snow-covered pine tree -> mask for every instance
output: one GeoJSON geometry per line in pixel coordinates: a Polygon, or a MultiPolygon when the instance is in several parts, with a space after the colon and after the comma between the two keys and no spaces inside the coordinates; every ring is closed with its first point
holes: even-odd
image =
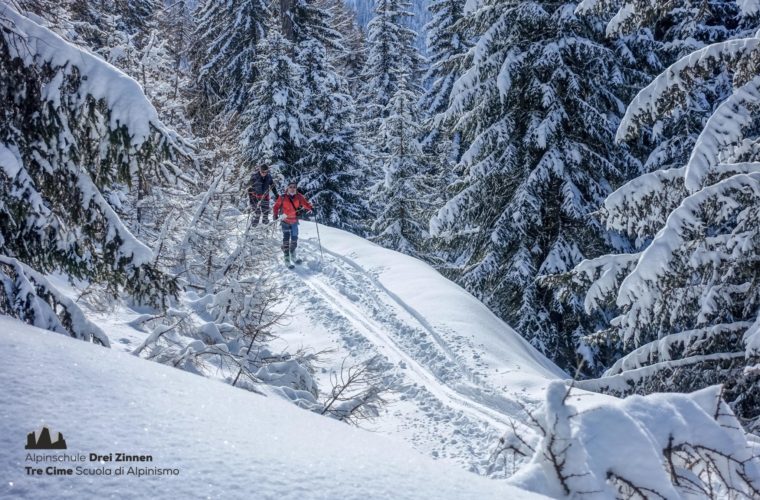
{"type": "MultiPolygon", "coordinates": [[[[577,302],[579,294],[585,297],[586,322],[591,333],[583,341],[588,374],[599,376],[625,353],[623,341],[607,329],[610,319],[619,314],[615,301],[616,287],[635,265],[639,252],[662,226],[666,217],[685,198],[681,167],[687,160],[702,128],[717,103],[732,93],[731,77],[724,71],[705,71],[691,76],[702,82],[689,93],[674,93],[666,99],[671,105],[677,102],[687,103],[681,107],[672,107],[667,114],[642,124],[635,139],[628,142],[629,148],[641,161],[643,172],[652,172],[638,178],[608,198],[605,203],[607,208],[625,205],[631,212],[621,216],[604,209],[610,229],[615,224],[628,225],[626,231],[616,232],[615,248],[624,254],[603,256],[583,262],[570,274],[553,276],[544,280],[545,285],[554,288],[558,296],[577,302]]],[[[634,69],[629,85],[638,88],[649,82],[677,57],[687,55],[695,47],[702,47],[707,43],[745,32],[751,24],[751,18],[741,11],[737,2],[721,2],[680,0],[666,3],[645,0],[637,2],[617,2],[606,0],[586,0],[579,5],[578,12],[601,14],[612,20],[607,25],[607,33],[621,59],[634,69]],[[609,9],[621,5],[620,12],[609,9]]]]}
{"type": "MultiPolygon", "coordinates": [[[[654,0],[583,0],[578,7],[579,12],[599,14],[608,21],[606,31],[619,56],[630,68],[637,68],[640,73],[632,85],[641,89],[676,60],[709,44],[737,37],[748,36],[756,29],[752,14],[743,10],[742,5],[754,3],[732,0],[677,0],[666,2],[654,0]]],[[[690,97],[690,112],[675,110],[670,120],[657,122],[642,131],[636,143],[631,143],[631,148],[643,162],[643,172],[680,167],[685,162],[704,123],[713,111],[713,104],[726,98],[731,92],[730,83],[721,72],[713,77],[710,85],[706,85],[690,97]]]]}
{"type": "MultiPolygon", "coordinates": [[[[453,85],[461,76],[465,63],[465,57],[471,44],[467,39],[464,21],[464,0],[437,0],[430,3],[428,9],[431,13],[431,20],[426,26],[426,43],[429,65],[424,78],[427,85],[422,99],[421,106],[426,115],[425,126],[425,137],[422,141],[423,147],[434,159],[430,162],[432,169],[430,177],[432,191],[439,194],[439,199],[434,205],[434,210],[439,209],[445,201],[446,189],[454,182],[455,166],[461,157],[459,133],[451,133],[449,127],[442,126],[436,117],[448,108],[453,85]]],[[[436,261],[437,256],[431,253],[429,260],[436,261]]]]}
{"type": "Polygon", "coordinates": [[[265,0],[204,0],[196,10],[197,27],[194,38],[191,59],[196,80],[193,86],[194,97],[192,110],[198,124],[209,123],[220,112],[242,112],[249,103],[249,94],[256,75],[255,65],[257,44],[264,38],[266,22],[270,15],[265,0]]]}
{"type": "Polygon", "coordinates": [[[469,47],[463,24],[464,10],[464,0],[434,0],[427,6],[432,15],[431,20],[426,27],[427,36],[426,41],[429,66],[425,79],[430,84],[424,96],[422,105],[428,115],[432,117],[448,109],[449,99],[454,83],[461,75],[461,71],[464,63],[463,59],[469,47]]]}
{"type": "MultiPolygon", "coordinates": [[[[9,304],[33,301],[35,295],[43,299],[59,317],[61,328],[78,337],[89,338],[93,333],[82,332],[82,322],[72,323],[76,304],[66,304],[58,293],[18,261],[39,272],[62,271],[71,277],[105,284],[109,292],[116,294],[123,288],[138,301],[156,305],[164,302],[166,295],[176,293],[176,282],[155,267],[152,252],[132,235],[111,206],[113,189],[134,182],[147,172],[156,178],[172,179],[182,173],[168,160],[187,150],[174,133],[166,129],[136,82],[98,58],[69,44],[51,32],[5,5],[0,12],[0,98],[3,102],[0,129],[0,251],[3,256],[4,314],[18,313],[9,304]]],[[[22,319],[46,328],[54,326],[54,317],[31,305],[22,319]]]]}
{"type": "Polygon", "coordinates": [[[640,92],[630,106],[618,131],[618,140],[634,140],[641,129],[658,120],[667,120],[675,108],[689,106],[688,95],[699,91],[717,72],[727,75],[734,92],[717,106],[699,135],[684,167],[646,174],[619,189],[606,202],[602,212],[608,228],[620,232],[639,243],[643,251],[632,255],[610,256],[576,270],[577,281],[590,289],[586,308],[619,308],[603,335],[620,344],[625,354],[600,379],[587,382],[587,387],[619,394],[670,391],[691,391],[722,382],[725,386],[725,396],[750,430],[756,430],[760,421],[760,374],[755,368],[760,360],[756,348],[748,342],[747,332],[760,313],[760,153],[757,125],[760,121],[760,79],[756,60],[760,51],[760,39],[754,37],[713,44],[680,59],[640,92]],[[614,268],[609,263],[626,261],[626,265],[614,268]]]}
{"type": "Polygon", "coordinates": [[[104,0],[97,2],[82,0],[72,0],[66,10],[71,22],[63,23],[49,14],[42,14],[56,30],[70,40],[85,47],[134,77],[138,77],[139,65],[139,53],[148,41],[155,18],[163,8],[161,0],[104,0]]]}
{"type": "Polygon", "coordinates": [[[282,34],[277,24],[271,24],[267,35],[257,47],[258,54],[256,60],[255,67],[258,77],[251,90],[251,96],[243,117],[246,124],[241,143],[244,148],[244,155],[250,169],[260,164],[264,163],[274,168],[274,172],[283,175],[288,179],[298,177],[300,173],[299,162],[305,156],[306,138],[304,134],[304,118],[301,114],[302,92],[302,70],[291,58],[293,46],[282,34]]]}
{"type": "Polygon", "coordinates": [[[348,82],[350,94],[355,100],[359,94],[358,90],[361,86],[360,77],[366,56],[364,33],[357,23],[356,18],[356,13],[341,0],[319,0],[317,6],[321,9],[329,13],[332,27],[340,36],[340,44],[333,43],[326,45],[329,58],[341,76],[348,82]]]}
{"type": "Polygon", "coordinates": [[[427,205],[434,197],[434,193],[429,192],[425,177],[426,169],[426,160],[419,141],[422,131],[419,114],[418,105],[420,95],[415,86],[407,84],[407,77],[402,74],[398,80],[397,89],[383,112],[384,118],[378,132],[378,141],[385,146],[378,152],[384,176],[380,183],[373,187],[372,206],[378,215],[371,227],[374,241],[386,247],[414,256],[419,256],[428,235],[425,219],[427,205]]]}
{"type": "Polygon", "coordinates": [[[375,18],[368,24],[367,39],[367,58],[362,75],[362,90],[360,94],[360,103],[362,107],[362,119],[368,144],[377,143],[370,139],[375,136],[390,109],[387,105],[398,89],[401,78],[405,75],[408,86],[416,86],[423,60],[414,45],[415,33],[407,27],[407,21],[413,15],[408,11],[410,4],[408,0],[377,0],[375,7],[375,18]]]}
{"type": "Polygon", "coordinates": [[[195,26],[191,11],[186,0],[180,0],[161,10],[157,23],[160,36],[166,40],[166,48],[173,73],[170,78],[164,81],[171,84],[170,91],[166,98],[169,102],[165,120],[182,133],[190,132],[185,128],[189,124],[186,118],[187,99],[185,93],[190,84],[191,76],[188,63],[195,26]]]}
{"type": "MultiPolygon", "coordinates": [[[[151,31],[151,27],[157,14],[164,8],[162,0],[112,0],[113,9],[111,13],[115,14],[116,29],[125,33],[132,39],[138,50],[144,46],[148,38],[151,31]]],[[[105,7],[101,3],[101,8],[105,7]]]]}
{"type": "MultiPolygon", "coordinates": [[[[166,37],[165,24],[166,19],[161,14],[150,26],[150,31],[144,47],[139,51],[136,79],[140,82],[147,97],[156,104],[157,111],[162,121],[181,133],[190,141],[197,142],[192,132],[192,123],[186,106],[187,102],[185,91],[191,79],[185,68],[179,66],[176,59],[183,56],[174,53],[170,45],[171,39],[166,37]]],[[[156,243],[164,226],[173,222],[169,220],[172,210],[181,213],[182,209],[175,202],[183,203],[193,191],[193,186],[197,180],[197,164],[184,162],[180,165],[188,174],[183,179],[183,186],[163,185],[150,175],[142,175],[132,190],[122,196],[124,200],[123,206],[119,208],[120,215],[141,240],[151,245],[156,243]]]]}
{"type": "Polygon", "coordinates": [[[317,40],[309,40],[301,43],[298,48],[297,62],[303,70],[301,112],[304,122],[304,133],[307,137],[305,145],[305,155],[299,160],[298,171],[301,187],[318,210],[322,222],[359,233],[360,222],[364,216],[359,192],[360,168],[357,147],[357,133],[354,121],[355,105],[348,91],[347,83],[330,63],[324,46],[317,40]]]}
{"type": "Polygon", "coordinates": [[[278,11],[280,15],[282,32],[295,47],[303,41],[315,40],[327,47],[340,47],[340,34],[334,27],[335,19],[332,19],[330,10],[324,8],[321,0],[281,0],[278,4],[278,11]]]}
{"type": "MultiPolygon", "coordinates": [[[[405,91],[420,96],[419,81],[423,59],[414,45],[415,34],[407,25],[412,15],[409,11],[410,3],[406,0],[377,0],[375,7],[375,16],[368,25],[367,40],[367,56],[362,73],[358,100],[363,150],[362,161],[365,165],[364,184],[367,188],[366,198],[372,200],[370,213],[387,213],[389,218],[394,210],[389,205],[392,199],[378,195],[377,190],[381,185],[391,189],[387,182],[386,170],[390,167],[389,159],[393,153],[393,146],[378,133],[381,128],[389,132],[391,125],[383,123],[393,111],[390,101],[398,92],[403,79],[405,91]]],[[[408,247],[395,237],[378,239],[381,244],[387,243],[393,248],[408,247]]],[[[385,224],[392,222],[387,217],[385,222],[374,224],[374,231],[385,231],[385,224]]],[[[392,168],[403,170],[410,165],[399,165],[392,168]]]]}
{"type": "Polygon", "coordinates": [[[582,348],[578,343],[590,327],[582,323],[582,302],[561,303],[551,291],[538,286],[537,277],[569,270],[586,256],[598,255],[608,248],[604,230],[591,214],[607,195],[638,168],[626,153],[612,143],[629,76],[614,51],[605,45],[597,22],[574,15],[574,3],[497,1],[487,0],[467,18],[469,38],[480,37],[468,54],[468,65],[462,77],[454,84],[449,108],[442,117],[460,134],[464,153],[457,168],[461,175],[449,189],[450,199],[431,221],[431,229],[444,259],[451,264],[442,268],[480,298],[559,365],[571,369],[577,366],[582,348]]]}

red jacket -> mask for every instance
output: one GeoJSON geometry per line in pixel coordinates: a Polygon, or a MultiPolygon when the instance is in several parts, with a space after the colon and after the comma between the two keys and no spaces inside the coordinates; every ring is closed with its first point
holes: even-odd
{"type": "Polygon", "coordinates": [[[306,199],[302,194],[298,193],[292,196],[286,193],[278,197],[273,209],[274,218],[276,219],[281,211],[285,216],[284,222],[290,224],[294,224],[298,222],[298,217],[297,210],[300,208],[304,208],[309,211],[313,210],[313,206],[306,199]]]}

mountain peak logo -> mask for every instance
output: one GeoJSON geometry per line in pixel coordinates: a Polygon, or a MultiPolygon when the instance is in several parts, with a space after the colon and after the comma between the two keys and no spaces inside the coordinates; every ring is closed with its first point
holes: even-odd
{"type": "Polygon", "coordinates": [[[66,442],[62,434],[58,431],[56,441],[53,442],[51,438],[51,431],[45,426],[44,426],[37,437],[36,432],[32,432],[27,435],[27,443],[24,449],[67,449],[66,442]]]}

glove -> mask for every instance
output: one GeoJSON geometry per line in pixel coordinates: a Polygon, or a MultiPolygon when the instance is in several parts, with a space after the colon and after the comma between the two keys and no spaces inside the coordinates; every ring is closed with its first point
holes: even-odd
{"type": "Polygon", "coordinates": [[[286,217],[285,214],[281,214],[275,219],[278,221],[284,221],[286,217]]]}

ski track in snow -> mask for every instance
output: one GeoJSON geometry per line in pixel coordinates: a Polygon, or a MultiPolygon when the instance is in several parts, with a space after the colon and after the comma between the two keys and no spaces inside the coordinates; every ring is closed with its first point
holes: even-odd
{"type": "Polygon", "coordinates": [[[464,377],[473,383],[475,378],[470,369],[465,367],[429,324],[419,314],[372,278],[354,262],[327,250],[330,255],[356,269],[359,273],[346,272],[345,268],[341,269],[340,262],[333,261],[328,273],[330,286],[325,286],[324,280],[319,273],[299,273],[304,283],[317,293],[331,301],[337,310],[341,311],[376,345],[386,347],[398,363],[404,363],[430,391],[442,400],[448,400],[452,405],[467,409],[470,413],[474,412],[493,425],[508,426],[508,420],[502,411],[507,410],[511,415],[521,410],[514,401],[504,399],[506,408],[494,407],[492,402],[485,402],[480,396],[481,388],[459,382],[464,377]],[[360,310],[351,299],[342,298],[332,290],[347,287],[355,294],[364,289],[364,297],[359,301],[364,307],[360,310]],[[411,315],[412,321],[407,318],[399,318],[399,310],[394,310],[393,303],[411,315]],[[377,296],[378,292],[384,293],[387,298],[377,296]]]}
{"type": "MultiPolygon", "coordinates": [[[[503,392],[490,387],[478,371],[483,364],[467,365],[461,353],[471,350],[476,360],[478,347],[473,341],[441,328],[435,329],[425,317],[391,291],[348,255],[342,255],[323,247],[325,258],[320,270],[314,257],[291,272],[300,279],[289,284],[290,292],[296,294],[305,287],[311,292],[306,300],[309,315],[313,321],[322,323],[327,331],[339,336],[345,351],[359,357],[379,354],[385,357],[389,367],[395,367],[398,379],[394,388],[400,398],[416,406],[428,422],[422,422],[414,415],[395,414],[402,428],[411,431],[411,440],[416,447],[436,457],[445,456],[474,471],[485,473],[491,464],[489,458],[499,438],[514,420],[519,429],[523,414],[520,404],[503,392]]],[[[320,255],[315,241],[303,237],[300,241],[302,252],[311,256],[320,255]]],[[[528,395],[520,395],[521,402],[531,408],[539,402],[528,395]]],[[[502,475],[503,471],[490,472],[502,475]]]]}
{"type": "MultiPolygon", "coordinates": [[[[375,421],[364,425],[384,434],[399,434],[420,451],[436,458],[455,462],[472,472],[504,478],[506,464],[494,465],[491,455],[501,436],[514,424],[527,435],[533,432],[519,422],[526,420],[520,403],[534,409],[543,394],[523,388],[519,395],[508,391],[518,389],[501,386],[496,380],[488,380],[496,368],[481,359],[487,348],[473,335],[464,335],[437,318],[428,318],[379,281],[380,268],[365,269],[356,259],[356,253],[342,254],[323,245],[324,261],[320,264],[318,242],[308,229],[299,241],[304,263],[291,271],[283,266],[280,272],[281,283],[293,301],[291,329],[282,330],[284,344],[301,343],[303,347],[338,347],[322,356],[327,369],[317,374],[322,391],[329,390],[329,371],[339,370],[344,360],[348,359],[347,365],[378,354],[383,358],[384,380],[391,391],[386,397],[389,403],[375,421]]],[[[136,315],[127,313],[114,322],[114,317],[101,316],[102,321],[111,323],[109,334],[116,349],[132,351],[146,335],[129,325],[136,315]]],[[[521,367],[504,362],[502,372],[521,372],[521,367]]],[[[272,252],[279,252],[278,238],[271,238],[272,252]]]]}

